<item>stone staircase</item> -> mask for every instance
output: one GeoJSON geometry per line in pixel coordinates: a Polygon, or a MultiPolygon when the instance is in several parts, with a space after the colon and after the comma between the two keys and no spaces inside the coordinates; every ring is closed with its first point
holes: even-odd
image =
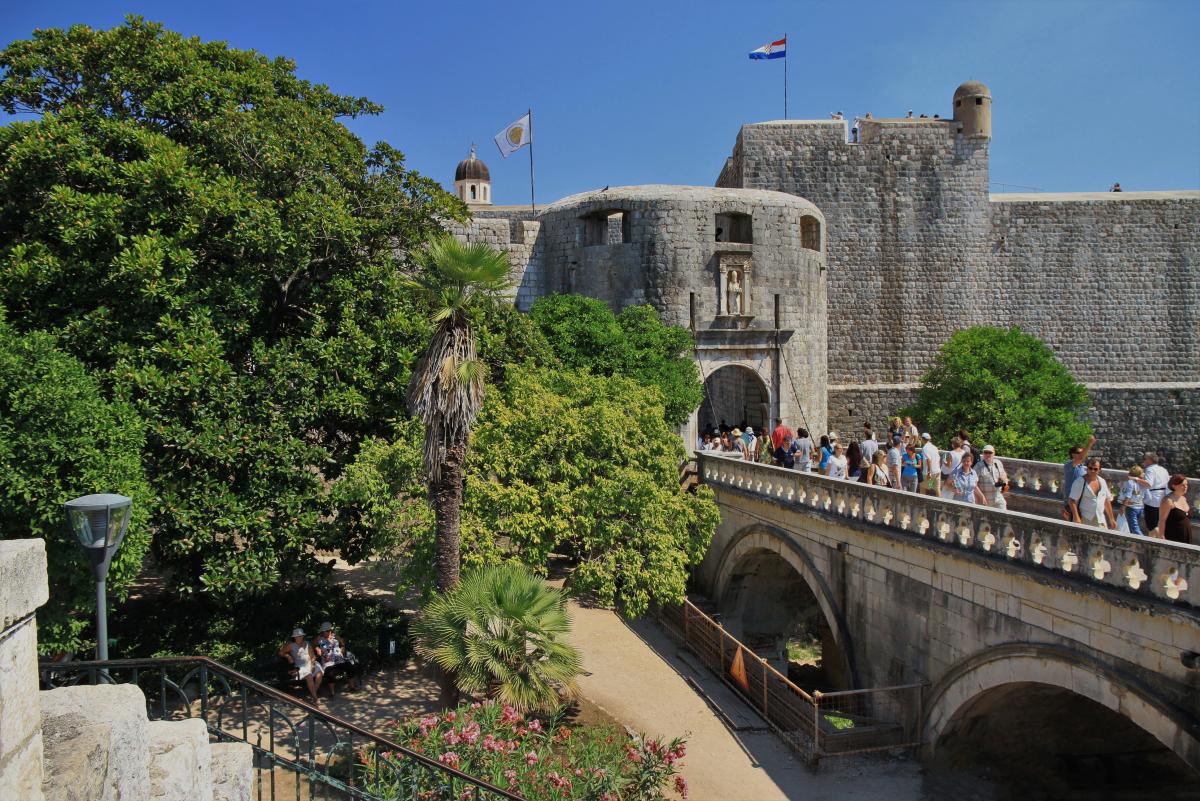
{"type": "Polygon", "coordinates": [[[39,691],[35,611],[48,597],[45,551],[43,540],[0,540],[0,799],[34,801],[250,801],[253,784],[253,753],[249,743],[213,742],[202,719],[149,721],[145,694],[133,684],[85,685],[39,691]]]}

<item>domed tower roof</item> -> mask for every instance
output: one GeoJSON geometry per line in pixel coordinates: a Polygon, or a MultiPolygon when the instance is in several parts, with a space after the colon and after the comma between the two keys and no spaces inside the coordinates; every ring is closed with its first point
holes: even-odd
{"type": "Polygon", "coordinates": [[[472,144],[468,158],[461,161],[457,166],[454,181],[469,180],[475,180],[490,181],[490,173],[487,166],[475,156],[475,146],[472,144]]]}
{"type": "Polygon", "coordinates": [[[954,95],[954,99],[958,99],[962,97],[981,95],[991,97],[990,89],[984,84],[978,81],[970,80],[960,85],[955,91],[954,95]]]}

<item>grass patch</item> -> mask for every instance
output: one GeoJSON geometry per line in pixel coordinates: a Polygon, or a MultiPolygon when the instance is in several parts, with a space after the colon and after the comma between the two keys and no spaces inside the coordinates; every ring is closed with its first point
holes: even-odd
{"type": "Polygon", "coordinates": [[[822,654],[820,641],[815,638],[806,638],[804,639],[790,639],[787,644],[787,657],[789,661],[804,664],[818,665],[821,661],[822,654]]]}
{"type": "Polygon", "coordinates": [[[833,714],[824,714],[825,720],[831,724],[836,730],[841,731],[854,728],[855,724],[853,720],[849,718],[833,714]]]}

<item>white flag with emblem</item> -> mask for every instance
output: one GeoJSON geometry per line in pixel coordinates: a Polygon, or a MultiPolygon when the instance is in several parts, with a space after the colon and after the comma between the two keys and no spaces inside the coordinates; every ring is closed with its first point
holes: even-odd
{"type": "Polygon", "coordinates": [[[502,156],[506,158],[522,147],[530,143],[530,115],[527,113],[500,132],[494,138],[502,156]]]}

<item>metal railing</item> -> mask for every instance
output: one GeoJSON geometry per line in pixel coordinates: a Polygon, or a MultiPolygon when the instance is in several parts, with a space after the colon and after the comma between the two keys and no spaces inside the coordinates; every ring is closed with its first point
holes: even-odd
{"type": "Polygon", "coordinates": [[[397,799],[451,799],[467,801],[525,801],[520,796],[449,767],[399,743],[323,711],[305,701],[282,692],[208,658],[191,657],[50,663],[40,667],[44,686],[55,687],[73,684],[126,683],[138,685],[146,696],[148,717],[152,720],[170,720],[200,717],[215,741],[248,743],[254,751],[255,799],[355,799],[359,801],[393,801],[397,799]],[[386,795],[377,794],[373,788],[390,787],[386,795]]]}
{"type": "Polygon", "coordinates": [[[665,606],[659,609],[660,620],[675,630],[682,642],[700,661],[754,708],[789,747],[814,764],[823,758],[918,746],[924,684],[918,684],[827,693],[805,691],[731,635],[718,623],[689,601],[680,606],[665,606]]]}
{"type": "Polygon", "coordinates": [[[940,542],[958,550],[1048,573],[1067,574],[1078,580],[1168,602],[1200,607],[1200,546],[1183,544],[1027,514],[966,503],[700,453],[698,457],[702,481],[716,489],[725,488],[765,496],[780,504],[814,513],[855,520],[909,537],[940,542]]]}

